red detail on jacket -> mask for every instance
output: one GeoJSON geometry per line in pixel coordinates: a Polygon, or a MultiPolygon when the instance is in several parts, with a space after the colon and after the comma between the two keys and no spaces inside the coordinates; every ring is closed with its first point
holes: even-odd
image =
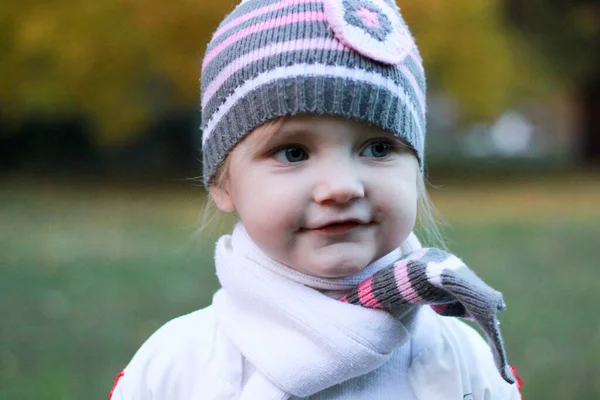
{"type": "MultiPolygon", "coordinates": [[[[512,366],[510,366],[511,370],[517,381],[517,383],[519,391],[520,393],[522,386],[523,388],[523,382],[521,377],[517,374],[517,370],[516,367],[512,366]]],[[[521,397],[522,399],[522,395],[521,393],[521,397]]]]}
{"type": "Polygon", "coordinates": [[[108,398],[108,400],[111,400],[113,393],[120,379],[124,374],[124,371],[122,371],[117,374],[111,390],[109,393],[108,398]]]}

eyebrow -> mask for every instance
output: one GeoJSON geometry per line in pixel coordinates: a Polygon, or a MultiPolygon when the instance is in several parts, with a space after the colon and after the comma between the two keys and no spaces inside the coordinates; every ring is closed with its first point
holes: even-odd
{"type": "MultiPolygon", "coordinates": [[[[263,151],[266,148],[270,147],[274,144],[278,144],[285,141],[292,140],[296,137],[301,136],[310,139],[320,136],[320,132],[302,124],[292,122],[288,124],[284,122],[279,128],[267,133],[263,132],[261,136],[254,144],[255,150],[263,151]]],[[[382,130],[373,131],[365,127],[359,132],[366,137],[379,137],[383,136],[390,140],[393,140],[397,145],[411,149],[411,146],[409,145],[401,138],[388,131],[382,130]]]]}
{"type": "Polygon", "coordinates": [[[279,139],[279,138],[283,139],[300,135],[317,136],[318,133],[308,128],[304,127],[300,127],[286,126],[288,127],[283,127],[275,133],[272,137],[272,139],[279,139]]]}
{"type": "Polygon", "coordinates": [[[276,143],[284,141],[291,140],[296,137],[300,136],[309,137],[316,137],[320,134],[315,131],[305,127],[299,126],[298,127],[282,125],[280,128],[260,139],[256,144],[260,147],[267,147],[274,142],[276,143]]]}
{"type": "MultiPolygon", "coordinates": [[[[266,140],[277,138],[281,138],[284,139],[288,137],[293,137],[302,134],[310,136],[319,136],[322,134],[318,131],[305,126],[295,126],[284,125],[270,137],[266,140]]],[[[403,143],[402,139],[394,135],[392,132],[374,127],[370,127],[377,131],[370,129],[366,126],[359,129],[358,134],[360,135],[372,137],[386,137],[399,142],[397,143],[403,143]]]]}

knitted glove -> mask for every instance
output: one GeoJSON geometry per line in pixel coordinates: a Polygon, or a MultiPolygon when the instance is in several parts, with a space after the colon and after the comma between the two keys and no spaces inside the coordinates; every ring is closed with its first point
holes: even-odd
{"type": "Polygon", "coordinates": [[[515,379],[508,364],[497,317],[497,311],[504,311],[506,307],[501,293],[493,289],[480,279],[456,256],[436,248],[424,248],[415,251],[376,273],[364,281],[344,297],[341,301],[370,308],[390,310],[405,304],[430,305],[439,315],[470,318],[478,324],[487,336],[497,368],[506,382],[513,384],[515,379]]]}

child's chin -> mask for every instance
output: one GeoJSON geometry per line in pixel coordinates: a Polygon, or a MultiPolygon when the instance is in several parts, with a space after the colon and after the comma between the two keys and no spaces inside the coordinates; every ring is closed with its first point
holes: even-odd
{"type": "Polygon", "coordinates": [[[354,275],[362,271],[365,267],[365,265],[352,263],[350,264],[334,264],[329,266],[325,265],[322,265],[317,268],[315,268],[311,271],[311,275],[317,276],[323,278],[341,278],[354,275]]]}
{"type": "Polygon", "coordinates": [[[313,276],[324,278],[341,278],[354,275],[362,271],[372,260],[372,251],[356,244],[339,244],[335,246],[329,246],[319,251],[308,251],[304,254],[310,255],[302,259],[297,259],[298,264],[303,266],[302,270],[313,276]]]}

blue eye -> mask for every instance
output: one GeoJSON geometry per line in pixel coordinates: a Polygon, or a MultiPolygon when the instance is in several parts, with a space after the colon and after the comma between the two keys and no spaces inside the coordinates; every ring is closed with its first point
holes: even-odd
{"type": "Polygon", "coordinates": [[[299,146],[288,146],[280,150],[275,153],[274,156],[278,161],[285,163],[297,163],[305,160],[309,157],[306,151],[299,146]]]}
{"type": "Polygon", "coordinates": [[[388,155],[392,149],[392,147],[389,143],[382,141],[376,141],[367,145],[364,149],[361,155],[368,157],[377,158],[382,158],[388,155]]]}

